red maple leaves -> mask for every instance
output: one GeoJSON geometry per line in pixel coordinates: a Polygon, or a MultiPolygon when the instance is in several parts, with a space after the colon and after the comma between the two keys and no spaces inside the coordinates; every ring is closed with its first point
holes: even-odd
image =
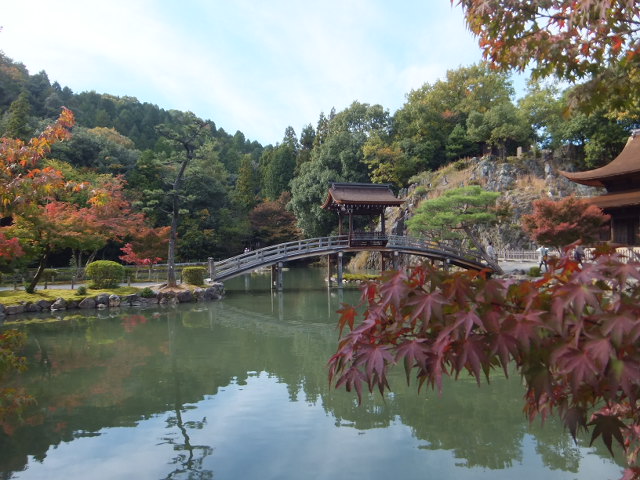
{"type": "Polygon", "coordinates": [[[386,272],[380,284],[372,283],[365,287],[360,308],[365,308],[363,323],[355,324],[356,307],[344,306],[340,313],[341,340],[337,351],[329,361],[329,377],[337,386],[356,391],[361,398],[363,386],[383,392],[388,389],[387,372],[390,365],[403,364],[408,380],[414,375],[419,386],[425,384],[441,390],[444,375],[457,376],[465,370],[480,381],[498,367],[507,373],[509,365],[515,365],[526,381],[525,410],[530,418],[557,412],[574,437],[580,428],[592,429],[592,442],[600,436],[610,451],[614,439],[626,449],[632,477],[640,447],[640,411],[637,405],[640,393],[640,282],[640,264],[611,255],[603,255],[582,267],[565,256],[543,279],[518,281],[488,277],[483,273],[464,272],[448,273],[424,265],[407,272],[386,272]],[[347,326],[351,329],[343,334],[342,329],[347,326]]]}

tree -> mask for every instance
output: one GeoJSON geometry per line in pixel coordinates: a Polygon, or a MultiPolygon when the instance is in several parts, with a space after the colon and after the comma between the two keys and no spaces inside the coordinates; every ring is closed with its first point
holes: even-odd
{"type": "Polygon", "coordinates": [[[275,201],[266,200],[256,206],[249,214],[249,218],[251,225],[253,243],[257,246],[262,247],[295,240],[300,238],[300,232],[296,225],[296,218],[286,207],[291,197],[288,192],[283,192],[279,198],[275,201]]]}
{"type": "Polygon", "coordinates": [[[238,173],[234,195],[235,202],[246,210],[251,210],[255,205],[257,201],[257,197],[259,180],[250,155],[245,154],[242,159],[238,173]]]}
{"type": "Polygon", "coordinates": [[[23,140],[4,137],[0,140],[0,218],[3,218],[3,225],[0,229],[0,256],[5,262],[24,255],[25,251],[19,243],[19,238],[8,231],[16,214],[31,212],[38,209],[42,202],[53,198],[54,193],[64,190],[67,186],[60,172],[50,167],[39,168],[44,157],[50,152],[51,146],[55,143],[69,138],[69,130],[74,123],[74,118],[72,112],[64,108],[58,120],[48,127],[37,137],[31,138],[27,144],[23,140]]]}
{"type": "Polygon", "coordinates": [[[31,112],[31,105],[30,105],[28,92],[23,91],[16,100],[12,102],[7,112],[6,118],[4,121],[4,129],[3,136],[14,138],[18,138],[22,140],[26,140],[32,136],[33,132],[33,128],[30,124],[30,120],[29,116],[31,112]]]}
{"type": "Polygon", "coordinates": [[[120,240],[134,232],[144,228],[144,216],[132,212],[129,203],[123,195],[123,187],[121,179],[109,177],[103,184],[93,184],[88,195],[58,193],[60,200],[52,200],[40,205],[36,205],[13,214],[13,224],[4,228],[7,233],[19,238],[23,249],[27,252],[27,256],[38,264],[36,272],[26,287],[26,292],[33,293],[46,267],[51,254],[68,248],[75,252],[93,252],[93,255],[110,240],[120,240]]]}
{"type": "Polygon", "coordinates": [[[384,136],[389,134],[391,123],[388,112],[379,105],[371,105],[354,102],[350,107],[338,113],[332,112],[328,120],[321,114],[311,160],[299,165],[298,175],[290,182],[292,199],[289,205],[298,220],[298,224],[306,236],[326,236],[337,224],[334,216],[321,208],[331,182],[369,182],[368,167],[364,161],[363,147],[370,137],[377,134],[384,136]]]}
{"type": "Polygon", "coordinates": [[[208,128],[207,124],[198,118],[193,113],[189,112],[185,114],[177,114],[181,123],[177,126],[164,125],[160,127],[163,136],[180,148],[176,173],[168,194],[171,204],[171,229],[169,239],[167,259],[167,287],[174,289],[177,285],[177,281],[175,269],[176,248],[180,209],[180,195],[184,174],[189,163],[195,158],[197,148],[203,143],[203,135],[208,128]]]}
{"type": "Polygon", "coordinates": [[[413,216],[406,222],[411,234],[418,235],[435,231],[437,238],[461,239],[460,231],[464,232],[475,248],[482,254],[486,261],[499,271],[501,271],[493,258],[488,255],[477,234],[477,226],[484,224],[489,224],[497,220],[495,205],[500,193],[487,191],[476,185],[446,190],[440,197],[424,200],[417,208],[413,216]]]}
{"type": "Polygon", "coordinates": [[[614,438],[626,452],[628,467],[624,479],[640,479],[640,467],[636,464],[640,446],[640,412],[637,403],[640,393],[640,352],[637,347],[640,335],[636,320],[640,314],[640,262],[627,262],[614,255],[604,255],[582,267],[566,256],[561,259],[557,270],[546,273],[542,279],[517,281],[504,278],[490,278],[479,272],[446,272],[427,265],[415,268],[408,272],[387,272],[381,282],[371,282],[363,288],[361,306],[346,305],[339,311],[341,339],[337,351],[329,360],[329,377],[336,387],[354,390],[361,399],[363,386],[383,392],[392,388],[387,379],[387,372],[393,365],[403,364],[409,383],[414,374],[419,388],[425,385],[441,391],[443,376],[457,377],[467,371],[479,384],[501,368],[507,376],[512,365],[521,374],[526,385],[525,410],[530,419],[558,414],[575,439],[578,430],[592,430],[591,443],[600,437],[611,452],[614,438]],[[362,310],[363,322],[356,325],[356,318],[362,310]]]}
{"type": "Polygon", "coordinates": [[[585,243],[591,243],[599,240],[603,225],[609,220],[610,216],[603,213],[600,208],[574,196],[569,196],[557,201],[549,199],[540,199],[533,202],[533,212],[522,217],[522,226],[524,230],[536,244],[554,247],[559,251],[563,247],[579,240],[585,243]]]}
{"type": "Polygon", "coordinates": [[[135,235],[131,242],[126,243],[121,249],[124,254],[118,257],[122,261],[136,265],[136,267],[143,266],[149,267],[149,276],[150,278],[152,266],[163,260],[161,256],[166,250],[166,246],[170,232],[170,227],[148,228],[142,228],[135,232],[135,235]]]}
{"type": "Polygon", "coordinates": [[[632,0],[613,2],[601,0],[565,0],[518,2],[499,0],[483,1],[469,0],[451,0],[464,9],[468,27],[477,36],[485,58],[495,66],[504,70],[512,68],[522,71],[530,67],[533,77],[540,78],[552,75],[572,82],[587,79],[581,88],[575,92],[574,98],[579,102],[595,104],[607,104],[618,111],[622,116],[637,117],[640,107],[640,27],[640,4],[632,0]]]}

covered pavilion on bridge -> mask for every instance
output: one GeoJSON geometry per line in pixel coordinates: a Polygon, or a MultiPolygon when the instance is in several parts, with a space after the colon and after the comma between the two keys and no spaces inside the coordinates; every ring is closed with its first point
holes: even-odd
{"type": "Polygon", "coordinates": [[[387,238],[385,220],[385,208],[390,207],[398,207],[404,203],[404,199],[400,199],[396,197],[388,184],[348,183],[331,182],[327,197],[321,208],[337,212],[338,218],[338,234],[343,236],[343,217],[347,215],[349,227],[348,232],[350,246],[359,247],[384,247],[387,243],[387,238]],[[363,216],[380,216],[380,222],[381,228],[379,232],[366,232],[354,231],[353,220],[354,215],[363,216]]]}

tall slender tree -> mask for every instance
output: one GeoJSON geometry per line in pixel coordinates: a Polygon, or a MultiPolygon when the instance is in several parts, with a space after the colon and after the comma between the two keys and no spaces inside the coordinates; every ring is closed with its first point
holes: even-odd
{"type": "Polygon", "coordinates": [[[180,209],[180,192],[186,169],[190,162],[195,158],[197,149],[203,144],[209,125],[190,112],[185,113],[174,112],[176,122],[172,126],[162,125],[158,127],[161,135],[167,139],[177,147],[177,162],[173,165],[177,168],[168,193],[171,206],[170,216],[171,220],[171,229],[169,237],[167,260],[167,288],[175,288],[177,284],[175,265],[177,237],[180,209]]]}

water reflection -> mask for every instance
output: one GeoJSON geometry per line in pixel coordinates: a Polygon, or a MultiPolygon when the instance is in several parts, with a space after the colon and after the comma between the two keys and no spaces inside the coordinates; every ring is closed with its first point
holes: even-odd
{"type": "Polygon", "coordinates": [[[414,387],[407,387],[401,372],[391,378],[394,393],[384,397],[368,396],[360,407],[352,394],[328,389],[326,363],[336,346],[335,312],[341,301],[354,301],[359,292],[328,290],[309,272],[286,272],[284,284],[300,286],[277,294],[255,285],[261,278],[243,279],[228,286],[228,296],[223,302],[120,312],[101,312],[92,316],[68,314],[64,321],[22,325],[28,331],[30,370],[21,380],[38,400],[38,405],[27,413],[22,424],[5,424],[0,439],[0,468],[3,478],[91,478],[216,478],[229,479],[300,478],[302,472],[312,478],[384,478],[401,475],[403,479],[424,478],[538,478],[563,479],[618,478],[621,469],[610,461],[607,452],[576,446],[553,420],[542,427],[528,425],[521,411],[522,388],[518,379],[494,381],[490,387],[479,388],[471,381],[446,382],[443,396],[428,392],[417,395],[414,387]]]}

